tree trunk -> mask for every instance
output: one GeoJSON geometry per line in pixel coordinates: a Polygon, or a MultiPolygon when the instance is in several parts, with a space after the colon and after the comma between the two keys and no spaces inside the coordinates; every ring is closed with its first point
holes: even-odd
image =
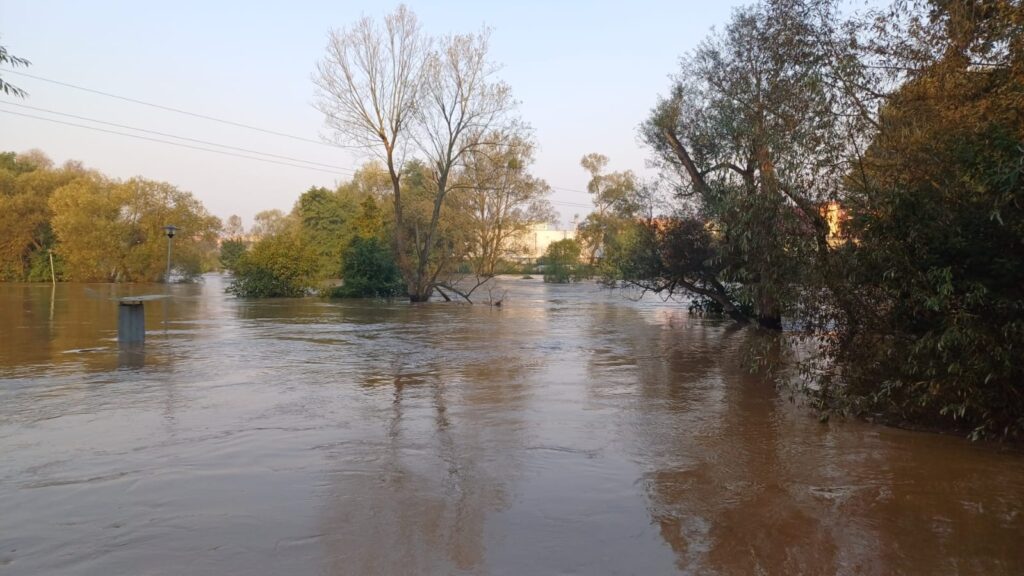
{"type": "Polygon", "coordinates": [[[782,320],[778,305],[774,298],[766,295],[762,295],[758,303],[756,317],[758,323],[760,327],[771,330],[781,331],[782,327],[782,320]]]}
{"type": "Polygon", "coordinates": [[[432,289],[425,294],[421,292],[416,292],[410,291],[409,298],[411,303],[418,303],[427,302],[432,294],[433,290],[432,289]]]}

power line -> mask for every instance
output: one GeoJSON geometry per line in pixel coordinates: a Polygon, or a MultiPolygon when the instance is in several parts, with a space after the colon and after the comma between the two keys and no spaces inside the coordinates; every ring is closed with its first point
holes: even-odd
{"type": "Polygon", "coordinates": [[[214,153],[297,168],[339,175],[337,171],[318,168],[252,156],[197,146],[155,138],[111,130],[39,116],[6,110],[0,110],[0,113],[9,114],[96,131],[111,134],[171,145],[186,148],[214,153]]]}
{"type": "Polygon", "coordinates": [[[178,108],[149,102],[89,88],[13,70],[3,69],[4,73],[9,73],[78,90],[150,107],[220,123],[305,142],[338,148],[347,148],[344,146],[325,142],[318,140],[272,130],[198,113],[188,111],[178,108]]]}
{"type": "MultiPolygon", "coordinates": [[[[0,109],[0,113],[8,114],[105,133],[196,150],[291,167],[339,175],[337,171],[295,164],[291,163],[213,149],[134,134],[127,133],[50,118],[0,109]]],[[[589,204],[552,200],[548,200],[552,204],[580,208],[592,208],[589,204]]],[[[134,130],[143,130],[110,123],[105,123],[134,130]]],[[[339,168],[337,169],[355,173],[353,169],[339,168]]],[[[253,151],[252,153],[274,156],[275,155],[253,151]]],[[[170,136],[195,141],[197,140],[176,136],[170,136]]],[[[82,119],[82,117],[66,114],[61,114],[82,119]]],[[[209,143],[213,145],[234,148],[218,144],[209,143]]],[[[24,106],[28,108],[43,110],[38,108],[24,106]]],[[[294,159],[300,162],[309,162],[301,160],[294,159]]]]}
{"type": "Polygon", "coordinates": [[[177,135],[111,122],[96,119],[37,107],[11,102],[0,102],[0,104],[23,108],[100,124],[167,137],[218,147],[290,161],[310,164],[354,173],[355,170],[335,165],[305,160],[297,158],[227,145],[214,142],[177,135]]]}
{"type": "MultiPolygon", "coordinates": [[[[344,149],[349,149],[354,147],[346,147],[325,141],[268,129],[243,123],[198,113],[167,106],[157,104],[139,99],[85,87],[40,76],[14,70],[3,69],[4,73],[22,76],[36,80],[87,92],[130,102],[139,105],[193,117],[238,127],[292,139],[312,143],[316,145],[344,149]]],[[[111,125],[138,131],[155,133],[162,135],[180,139],[200,142],[210,146],[214,146],[258,154],[266,156],[277,156],[258,152],[248,151],[201,140],[157,132],[110,123],[66,114],[38,109],[33,109],[43,112],[48,112],[61,115],[97,123],[111,125]]],[[[570,192],[574,194],[591,194],[586,191],[558,186],[550,186],[554,190],[559,190],[563,192],[570,192]]],[[[16,106],[23,106],[23,108],[33,108],[22,105],[13,105],[16,106]]],[[[12,104],[12,102],[6,102],[6,104],[12,104]]],[[[307,162],[304,159],[299,162],[307,162]]],[[[280,157],[287,159],[289,157],[280,157]]],[[[331,167],[335,166],[327,165],[331,167]]]]}

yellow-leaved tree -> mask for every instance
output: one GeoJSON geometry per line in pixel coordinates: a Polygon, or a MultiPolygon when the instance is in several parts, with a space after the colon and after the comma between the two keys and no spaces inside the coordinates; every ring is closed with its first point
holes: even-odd
{"type": "Polygon", "coordinates": [[[122,182],[105,178],[95,174],[74,181],[54,192],[50,200],[53,229],[58,241],[57,251],[64,263],[65,278],[78,281],[159,281],[165,279],[167,260],[167,238],[162,227],[173,223],[178,229],[173,248],[173,277],[188,280],[202,272],[204,255],[216,244],[216,237],[221,225],[219,219],[208,214],[202,204],[189,193],[179,190],[170,184],[137,178],[122,182]]]}

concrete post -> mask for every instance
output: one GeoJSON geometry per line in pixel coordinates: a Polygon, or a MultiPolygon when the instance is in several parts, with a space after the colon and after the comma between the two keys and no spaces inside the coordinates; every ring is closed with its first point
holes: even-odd
{"type": "Polygon", "coordinates": [[[137,299],[126,298],[119,300],[118,327],[118,342],[121,345],[132,344],[143,344],[145,337],[144,308],[142,300],[137,299]]]}

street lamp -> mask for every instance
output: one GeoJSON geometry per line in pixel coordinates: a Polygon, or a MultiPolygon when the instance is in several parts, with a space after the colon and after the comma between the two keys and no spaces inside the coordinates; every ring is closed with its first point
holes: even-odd
{"type": "Polygon", "coordinates": [[[167,268],[165,279],[165,283],[169,283],[171,276],[172,241],[178,229],[177,227],[172,224],[162,227],[168,239],[167,268]]]}

